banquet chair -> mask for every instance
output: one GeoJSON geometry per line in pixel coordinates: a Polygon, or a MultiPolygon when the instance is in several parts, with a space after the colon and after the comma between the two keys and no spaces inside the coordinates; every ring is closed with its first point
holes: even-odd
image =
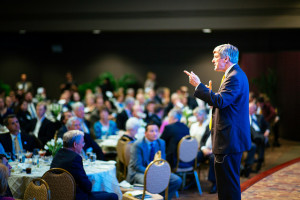
{"type": "Polygon", "coordinates": [[[51,198],[55,200],[74,200],[76,195],[76,183],[73,177],[68,171],[61,168],[52,168],[43,174],[42,179],[44,179],[48,184],[51,191],[51,198]]]}
{"type": "MultiPolygon", "coordinates": [[[[168,200],[168,190],[170,177],[171,173],[171,169],[169,164],[166,160],[162,159],[159,159],[152,161],[147,167],[145,171],[144,178],[144,182],[143,191],[141,199],[144,200],[146,195],[151,195],[151,199],[155,200],[158,199],[163,199],[163,197],[158,194],[164,191],[165,191],[165,200],[168,200]]],[[[123,196],[123,200],[134,200],[139,199],[141,198],[137,198],[127,195],[126,192],[123,196]]]]}
{"type": "Polygon", "coordinates": [[[27,186],[24,195],[24,200],[34,200],[32,199],[39,200],[50,200],[50,190],[48,185],[46,181],[40,178],[35,178],[37,179],[33,179],[27,186]]]}
{"type": "Polygon", "coordinates": [[[117,154],[118,170],[119,174],[118,175],[118,180],[121,181],[125,179],[126,179],[127,173],[127,168],[129,163],[130,157],[130,149],[132,144],[129,139],[125,137],[121,137],[118,141],[116,149],[117,149],[117,154]]]}
{"type": "Polygon", "coordinates": [[[193,137],[189,135],[188,135],[184,137],[183,137],[178,144],[177,151],[177,160],[176,167],[177,168],[173,169],[173,172],[182,177],[182,187],[180,188],[184,189],[186,184],[186,178],[187,174],[194,174],[199,194],[202,195],[202,190],[200,184],[199,177],[197,171],[197,160],[198,148],[198,144],[197,140],[193,137]],[[180,167],[180,163],[189,163],[193,161],[194,159],[194,165],[190,167],[182,168],[180,167]]]}

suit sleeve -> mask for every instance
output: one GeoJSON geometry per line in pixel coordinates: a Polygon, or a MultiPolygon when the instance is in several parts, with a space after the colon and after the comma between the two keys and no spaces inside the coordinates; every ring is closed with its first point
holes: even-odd
{"type": "Polygon", "coordinates": [[[131,154],[132,162],[133,166],[132,166],[135,171],[139,173],[144,173],[146,169],[146,166],[143,165],[143,157],[145,156],[143,152],[143,146],[141,144],[135,143],[134,143],[131,149],[131,154]]]}
{"type": "Polygon", "coordinates": [[[213,92],[207,88],[204,84],[200,83],[196,90],[194,94],[194,96],[206,102],[211,106],[217,107],[217,108],[221,109],[226,107],[234,102],[240,93],[241,87],[240,82],[236,75],[235,75],[228,77],[228,78],[223,84],[220,92],[216,93],[213,92]]]}

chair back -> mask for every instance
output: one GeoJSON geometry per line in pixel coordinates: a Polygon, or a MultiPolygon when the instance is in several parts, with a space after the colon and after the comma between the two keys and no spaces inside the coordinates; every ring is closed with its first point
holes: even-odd
{"type": "Polygon", "coordinates": [[[42,177],[48,184],[50,188],[51,192],[52,199],[59,200],[74,200],[76,195],[76,183],[73,177],[68,171],[61,168],[53,168],[44,173],[42,177]]]}
{"type": "Polygon", "coordinates": [[[37,179],[33,179],[27,186],[24,195],[24,200],[31,200],[35,199],[36,200],[50,200],[50,190],[48,185],[46,181],[40,178],[35,178],[37,179]]]}
{"type": "Polygon", "coordinates": [[[190,162],[195,159],[195,163],[198,161],[196,161],[198,150],[198,144],[197,140],[193,137],[189,135],[187,135],[182,138],[178,144],[177,151],[177,161],[176,168],[177,170],[180,161],[185,162],[190,162]]]}
{"type": "Polygon", "coordinates": [[[161,159],[157,159],[157,160],[152,161],[147,167],[145,171],[144,178],[144,187],[142,199],[144,199],[145,195],[146,190],[147,191],[151,193],[156,194],[160,193],[165,190],[165,199],[167,200],[168,198],[168,189],[171,172],[171,169],[169,163],[165,160],[161,159]]]}
{"type": "Polygon", "coordinates": [[[121,137],[118,141],[116,149],[117,149],[117,153],[118,159],[121,163],[125,164],[125,153],[124,155],[126,144],[130,142],[129,138],[125,137],[121,137]]]}
{"type": "Polygon", "coordinates": [[[117,156],[119,176],[119,181],[126,179],[127,173],[127,166],[129,165],[130,157],[130,151],[132,144],[132,143],[129,138],[125,137],[121,137],[118,141],[117,146],[117,156]]]}

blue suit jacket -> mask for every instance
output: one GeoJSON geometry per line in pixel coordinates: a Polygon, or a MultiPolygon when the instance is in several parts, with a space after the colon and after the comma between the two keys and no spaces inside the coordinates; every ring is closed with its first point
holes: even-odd
{"type": "MultiPolygon", "coordinates": [[[[150,155],[150,151],[144,137],[134,142],[131,148],[131,156],[128,168],[127,181],[131,183],[133,182],[133,177],[134,177],[136,173],[140,173],[144,174],[146,168],[151,161],[149,159],[150,155]]],[[[165,143],[162,139],[158,139],[154,148],[155,148],[155,152],[159,151],[160,149],[161,153],[161,158],[164,159],[166,158],[165,149],[165,143]]]]}
{"type": "Polygon", "coordinates": [[[217,93],[214,93],[206,87],[201,82],[195,91],[194,96],[203,100],[213,107],[212,116],[212,131],[211,129],[213,152],[215,154],[225,154],[242,152],[250,149],[251,145],[251,139],[249,117],[249,86],[247,77],[240,67],[236,64],[231,69],[224,80],[217,93]]]}

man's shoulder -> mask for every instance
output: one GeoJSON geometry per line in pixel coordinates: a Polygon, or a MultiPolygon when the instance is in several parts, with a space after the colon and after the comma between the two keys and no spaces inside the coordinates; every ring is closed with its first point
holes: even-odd
{"type": "Polygon", "coordinates": [[[4,133],[0,134],[0,139],[3,139],[1,140],[5,139],[10,138],[10,133],[8,132],[9,133],[4,133]]]}

